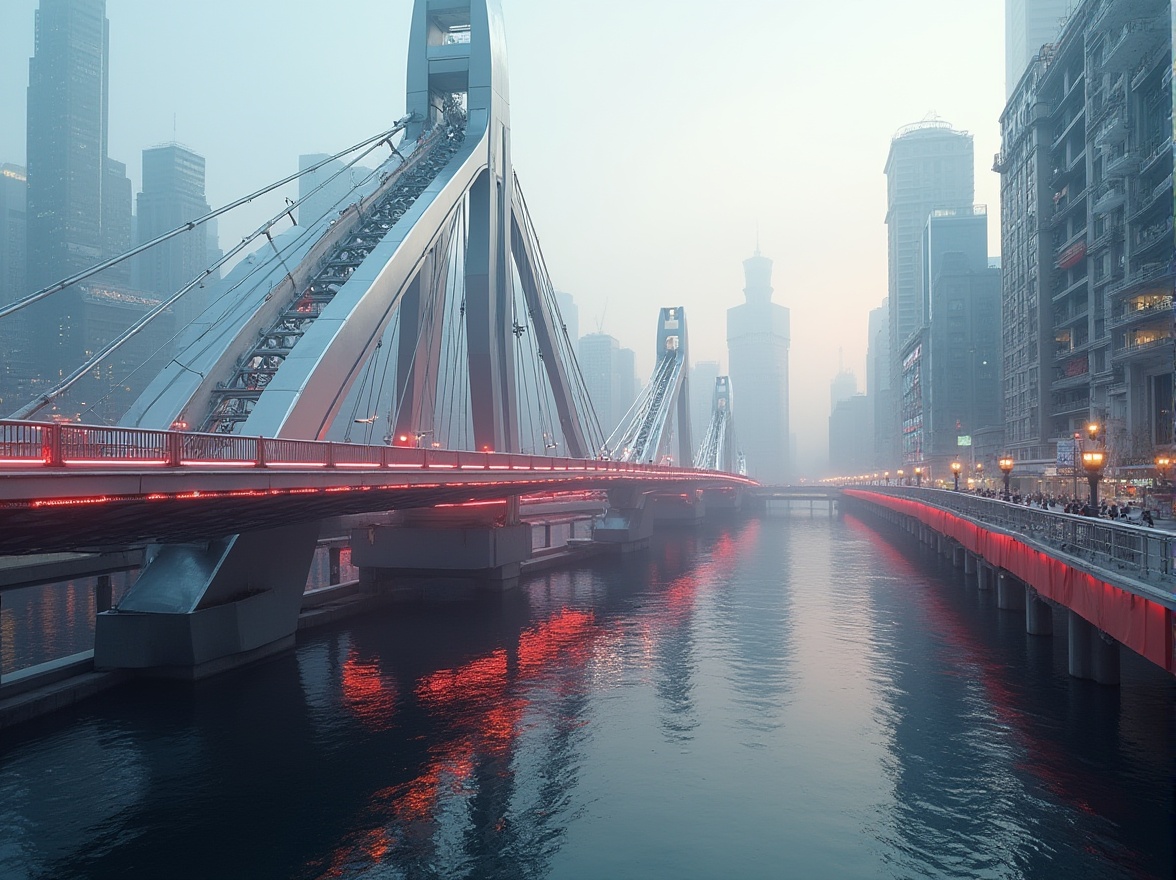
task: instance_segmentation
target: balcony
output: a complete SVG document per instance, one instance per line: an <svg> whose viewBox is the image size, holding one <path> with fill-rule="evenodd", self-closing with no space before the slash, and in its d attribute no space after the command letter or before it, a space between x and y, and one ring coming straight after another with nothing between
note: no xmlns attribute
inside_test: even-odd
<svg viewBox="0 0 1176 880"><path fill-rule="evenodd" d="M1078 172L1085 169L1085 164L1086 150L1082 149L1077 155L1067 163L1055 167L1050 179L1050 184L1052 188L1057 189L1062 186Z"/></svg>
<svg viewBox="0 0 1176 880"><path fill-rule="evenodd" d="M1149 77L1161 66L1161 62L1166 58L1171 47L1165 44L1160 46L1158 50L1149 57L1145 57L1144 61L1134 71L1131 78L1131 87L1133 91L1140 89ZM1169 77L1171 73L1171 67L1165 64Z"/></svg>
<svg viewBox="0 0 1176 880"><path fill-rule="evenodd" d="M1173 298L1170 294L1157 296L1144 297L1122 304L1113 314L1110 326L1115 329L1125 327L1137 322L1143 322L1172 312Z"/></svg>
<svg viewBox="0 0 1176 880"><path fill-rule="evenodd" d="M1056 193L1054 197L1054 212L1050 222L1055 225L1065 220L1069 215L1071 211L1078 207L1085 207L1085 198L1089 189L1084 187L1072 196L1068 193L1069 187L1064 188L1060 193Z"/></svg>
<svg viewBox="0 0 1176 880"><path fill-rule="evenodd" d="M1156 169L1161 161L1166 160L1171 161L1172 149L1173 140L1169 137L1155 148L1153 151L1144 158L1139 169L1140 176L1143 176Z"/></svg>
<svg viewBox="0 0 1176 880"><path fill-rule="evenodd" d="M1173 177L1171 173L1157 185L1148 192L1144 193L1131 217L1133 221L1145 217L1158 205L1165 205L1166 213L1171 214L1172 202Z"/></svg>
<svg viewBox="0 0 1176 880"><path fill-rule="evenodd" d="M1054 401L1051 406L1050 414L1054 416L1067 415L1083 412L1089 412L1090 406L1090 399L1089 395L1081 395L1068 400Z"/></svg>
<svg viewBox="0 0 1176 880"><path fill-rule="evenodd" d="M1108 290L1109 295L1116 296L1139 289L1151 284L1159 284L1166 281L1165 288L1170 288L1173 275L1173 267L1171 263L1159 261L1145 264L1133 270L1121 283L1117 284Z"/></svg>
<svg viewBox="0 0 1176 880"><path fill-rule="evenodd" d="M1097 234L1089 244L1088 251L1093 252L1101 249L1118 240L1122 237L1123 227L1122 223L1108 223L1104 225L1103 231Z"/></svg>
<svg viewBox="0 0 1176 880"><path fill-rule="evenodd" d="M1125 177L1136 173L1141 166L1142 158L1137 151L1125 150L1107 159L1104 166L1105 176L1109 178L1116 177Z"/></svg>
<svg viewBox="0 0 1176 880"><path fill-rule="evenodd" d="M1088 275L1083 275L1067 283L1063 278L1052 288L1051 299L1052 303L1059 303L1061 300L1075 292L1086 288L1089 277Z"/></svg>
<svg viewBox="0 0 1176 880"><path fill-rule="evenodd" d="M1117 361L1147 357L1148 360L1158 359L1170 364L1173 356L1173 342L1171 327L1168 325L1162 328L1147 328L1127 332L1124 345L1114 350L1111 357Z"/></svg>
<svg viewBox="0 0 1176 880"><path fill-rule="evenodd" d="M1145 260L1151 257L1161 256L1160 249L1162 248L1170 250L1173 246L1174 236L1173 217L1166 216L1140 230L1134 237L1132 255L1133 260Z"/></svg>
<svg viewBox="0 0 1176 880"><path fill-rule="evenodd" d="M1103 186L1095 198L1092 207L1092 212L1098 214L1106 213L1122 206L1126 200L1126 190L1122 182L1116 183L1112 182Z"/></svg>
<svg viewBox="0 0 1176 880"><path fill-rule="evenodd" d="M1127 138L1129 131L1128 125L1122 115L1116 114L1106 119L1097 130L1093 139L1096 146L1100 148L1106 148L1121 143Z"/></svg>
<svg viewBox="0 0 1176 880"><path fill-rule="evenodd" d="M1082 354L1055 368L1054 377L1051 388L1058 390L1075 387L1081 387L1089 382L1089 360L1087 355Z"/></svg>
<svg viewBox="0 0 1176 880"><path fill-rule="evenodd" d="M1109 72L1114 71L1128 72L1134 70L1142 61L1159 40L1170 40L1168 33L1159 27L1159 20L1148 20L1126 21L1117 32L1108 36L1104 54L1104 69Z"/></svg>
<svg viewBox="0 0 1176 880"><path fill-rule="evenodd" d="M1055 309L1053 319L1053 326L1056 328L1063 328L1081 321L1084 322L1089 318L1089 305L1084 301L1071 307L1069 306Z"/></svg>

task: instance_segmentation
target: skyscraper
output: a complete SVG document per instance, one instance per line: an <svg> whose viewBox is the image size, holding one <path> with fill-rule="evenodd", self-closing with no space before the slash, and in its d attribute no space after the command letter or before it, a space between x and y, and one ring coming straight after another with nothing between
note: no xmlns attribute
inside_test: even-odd
<svg viewBox="0 0 1176 880"><path fill-rule="evenodd" d="M1036 56L1043 45L1056 41L1066 17L1077 4L1074 0L1005 0L1005 28L1006 96L1010 96L1032 59Z"/></svg>
<svg viewBox="0 0 1176 880"><path fill-rule="evenodd" d="M579 341L579 363L586 387L602 429L606 437L618 427L636 397L635 354L631 349L622 348L613 336L598 332L583 336Z"/></svg>
<svg viewBox="0 0 1176 880"><path fill-rule="evenodd" d="M772 261L761 255L757 246L755 254L744 262L746 302L727 310L728 359L733 395L731 408L738 427L739 441L746 458L749 476L768 484L785 484L790 474L789 398L789 355L790 334L788 309L771 301L773 292L771 284Z"/></svg>
<svg viewBox="0 0 1176 880"><path fill-rule="evenodd" d="M140 242L145 242L209 212L205 194L205 159L188 148L173 143L143 150L143 191L138 194L138 234ZM146 290L162 299L170 298L209 265L208 225L202 225L151 249L141 256L140 284ZM177 328L185 326L201 312L206 304L201 287L189 292L175 307Z"/></svg>
<svg viewBox="0 0 1176 880"><path fill-rule="evenodd" d="M888 305L890 301L886 297L879 308L871 310L868 317L867 361L866 381L872 454L870 466L886 468L891 462L889 454L896 444L892 436L891 388Z"/></svg>
<svg viewBox="0 0 1176 880"><path fill-rule="evenodd" d="M956 130L943 120L929 120L904 127L893 138L884 171L887 177L888 205L886 220L888 229L890 388L900 388L901 359L900 353L909 336L919 330L929 317L928 295L920 265L923 233L929 216L935 209L972 207L974 193L974 155L972 135ZM900 415L896 400L891 400L892 437L898 439ZM901 450L894 448L882 451L886 460L898 462Z"/></svg>
<svg viewBox="0 0 1176 880"><path fill-rule="evenodd" d="M28 224L28 285L34 290L93 265L103 255L102 198L107 152L108 30L104 0L41 0L35 19L35 55L31 58L27 102Z"/></svg>
<svg viewBox="0 0 1176 880"><path fill-rule="evenodd" d="M28 293L25 282L26 264L26 168L11 164L2 164L0 168L0 305L6 304ZM23 400L24 395L19 391L20 383L31 371L28 363L29 349L23 314L18 313L0 322L0 349L4 354L0 359L0 417L14 410Z"/></svg>
<svg viewBox="0 0 1176 880"><path fill-rule="evenodd" d="M103 189L118 169L107 164L107 133L109 26L105 13L105 0L42 0L35 16L35 55L30 59L27 110L27 287L33 291L96 264L105 254ZM30 366L30 380L52 383L84 361L86 349L81 291L71 287L25 312L33 360Z"/></svg>

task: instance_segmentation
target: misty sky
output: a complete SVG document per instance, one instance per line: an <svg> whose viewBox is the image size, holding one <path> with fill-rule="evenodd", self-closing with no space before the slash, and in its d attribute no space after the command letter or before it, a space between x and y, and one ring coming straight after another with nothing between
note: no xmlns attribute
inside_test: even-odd
<svg viewBox="0 0 1176 880"><path fill-rule="evenodd" d="M683 304L690 319L691 360L726 360L725 309L742 301L742 261L754 248L758 221L762 252L775 259L775 300L792 309L792 417L802 467L824 459L829 390L841 347L863 390L867 314L887 293L884 161L895 130L932 112L975 135L976 201L990 205L990 254L998 253L999 177L990 171L1004 100L1002 0L590 0L503 0L509 43L514 157L556 286L575 295L583 333L601 326L637 351L639 372L651 370L657 307ZM300 152L333 152L388 127L403 111L409 0L341 0L310 13L289 0L202 0L198 3L107 0L111 26L110 155L126 164L138 193L142 148L176 138L207 157L209 202L215 207L293 171ZM0 162L24 163L26 90L36 0L3 0L4 26L0 31ZM254 227L262 214L222 219L222 246Z"/></svg>

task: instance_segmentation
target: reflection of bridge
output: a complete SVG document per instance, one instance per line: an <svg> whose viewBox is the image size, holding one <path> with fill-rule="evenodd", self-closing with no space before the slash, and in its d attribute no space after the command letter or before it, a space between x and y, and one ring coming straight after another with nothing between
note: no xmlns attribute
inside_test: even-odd
<svg viewBox="0 0 1176 880"><path fill-rule="evenodd" d="M659 361L649 392L611 443L601 436L512 163L504 30L497 0L417 0L412 16L406 117L363 145L367 154L385 144L393 154L341 210L279 235L275 228L302 202L284 208L254 235L262 249L238 264L213 292L213 303L178 339L176 354L131 407L120 428L28 422L145 326L162 306L0 426L0 552L113 547L155 541L141 576L117 609L98 618L96 660L99 665L149 668L197 676L289 645L320 516L346 512L432 507L449 510L372 536L366 557L373 568L419 569L460 556L459 569L510 572L524 554L516 503L496 504L494 517L444 508L567 490L608 489L611 508L596 538L624 547L641 546L653 521L645 501L660 491L691 501L708 489L727 492L748 482L724 455L695 470L689 432L685 316L681 309L663 309L659 325ZM0 319L90 276L82 273L0 310ZM349 442L356 424L368 434L386 411L386 446Z"/></svg>

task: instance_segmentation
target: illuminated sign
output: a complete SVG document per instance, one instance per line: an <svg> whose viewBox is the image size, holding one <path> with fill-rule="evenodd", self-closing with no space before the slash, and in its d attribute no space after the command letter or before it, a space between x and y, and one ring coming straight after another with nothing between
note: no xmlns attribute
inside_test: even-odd
<svg viewBox="0 0 1176 880"><path fill-rule="evenodd" d="M968 447L972 446L972 439L970 435L959 435L957 438L957 447Z"/></svg>

